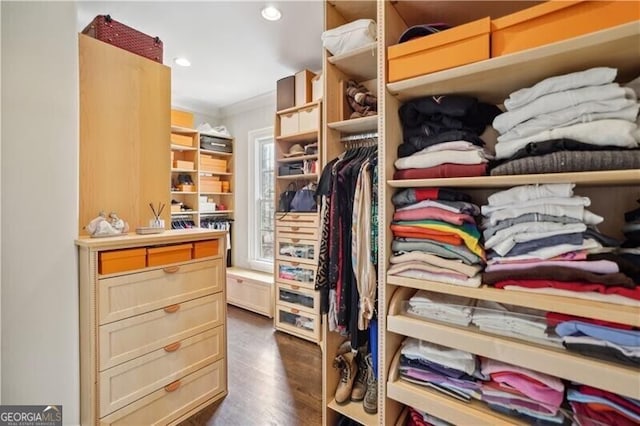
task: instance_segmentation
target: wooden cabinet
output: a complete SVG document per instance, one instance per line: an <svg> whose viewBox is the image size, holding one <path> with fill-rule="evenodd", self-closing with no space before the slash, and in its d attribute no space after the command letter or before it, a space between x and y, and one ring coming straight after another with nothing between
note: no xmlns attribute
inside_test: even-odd
<svg viewBox="0 0 640 426"><path fill-rule="evenodd" d="M264 315L270 318L273 318L273 292L274 284L273 275L234 267L227 270L227 303Z"/></svg>
<svg viewBox="0 0 640 426"><path fill-rule="evenodd" d="M135 234L105 239L82 238L78 239L80 272L81 421L83 425L136 424L174 424L190 416L206 405L226 395L226 348L225 233L200 229L191 229L144 236ZM208 247L218 247L204 256L196 257L191 253L188 259L177 261L165 258L166 262L133 270L125 270L101 275L97 267L101 255L115 250L130 249L145 250L146 266L156 247L191 247L204 244Z"/></svg>
<svg viewBox="0 0 640 426"><path fill-rule="evenodd" d="M170 203L166 182L169 170L170 100L171 71L168 67L87 36L80 34L79 39L80 112L79 179L79 235L87 235L83 228L102 211L108 213L114 211L127 222L132 230L139 226L147 226L153 215L148 204ZM170 213L167 207L161 217L169 223Z"/></svg>

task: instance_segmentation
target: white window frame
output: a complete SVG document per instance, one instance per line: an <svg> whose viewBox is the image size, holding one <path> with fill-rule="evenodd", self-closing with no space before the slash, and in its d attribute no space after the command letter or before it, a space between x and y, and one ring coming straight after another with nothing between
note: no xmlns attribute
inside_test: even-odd
<svg viewBox="0 0 640 426"><path fill-rule="evenodd" d="M248 210L249 264L251 269L267 272L273 272L274 266L274 259L268 261L258 258L260 248L257 239L257 231L260 218L258 209L254 207L258 205L260 187L260 183L258 170L260 169L259 161L258 144L265 139L271 139L275 145L274 127L268 127L261 129L255 130L248 132L249 154L249 173ZM276 248L274 240L274 254Z"/></svg>

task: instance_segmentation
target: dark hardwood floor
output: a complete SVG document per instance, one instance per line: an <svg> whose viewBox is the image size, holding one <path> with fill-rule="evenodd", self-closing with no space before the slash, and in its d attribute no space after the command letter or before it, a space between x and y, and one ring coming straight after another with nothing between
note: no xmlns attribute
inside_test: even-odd
<svg viewBox="0 0 640 426"><path fill-rule="evenodd" d="M210 405L202 411L183 422L180 426L230 426L234 425L251 426L273 425L284 426L304 425L313 426L321 425L322 403L322 357L320 347L313 343L273 330L273 320L232 306L228 306L227 338L228 342L228 395L220 402Z"/></svg>

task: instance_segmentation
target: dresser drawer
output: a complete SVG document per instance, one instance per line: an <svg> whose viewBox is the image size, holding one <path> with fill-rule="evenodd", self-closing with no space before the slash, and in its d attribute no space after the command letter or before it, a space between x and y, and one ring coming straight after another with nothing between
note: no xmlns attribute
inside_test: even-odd
<svg viewBox="0 0 640 426"><path fill-rule="evenodd" d="M294 262L304 263L310 265L317 265L316 250L316 241L304 240L296 238L291 239L283 238L276 240L277 259L283 260L287 260Z"/></svg>
<svg viewBox="0 0 640 426"><path fill-rule="evenodd" d="M104 371L100 373L100 416L102 417L139 399L223 357L225 344L224 337L224 326L220 326L189 338L168 345L163 348Z"/></svg>
<svg viewBox="0 0 640 426"><path fill-rule="evenodd" d="M99 331L100 344L99 349L100 358L99 369L101 371L161 348L165 346L223 324L225 312L223 292L179 304L168 306L164 308L141 315L100 326Z"/></svg>
<svg viewBox="0 0 640 426"><path fill-rule="evenodd" d="M277 213L275 218L276 220L276 227L283 226L303 227L307 227L318 228L318 213L303 213L289 212L287 213Z"/></svg>
<svg viewBox="0 0 640 426"><path fill-rule="evenodd" d="M101 418L100 425L129 425L133 426L148 425L165 425L171 422L214 397L225 391L226 383L225 360L219 360L158 390L107 416Z"/></svg>
<svg viewBox="0 0 640 426"><path fill-rule="evenodd" d="M296 285L291 285L278 283L276 289L276 303L282 306L296 309L313 314L318 313L319 303L319 293L313 290L306 289Z"/></svg>
<svg viewBox="0 0 640 426"><path fill-rule="evenodd" d="M98 281L99 295L99 324L104 324L125 318L159 309L167 306L222 291L224 280L224 266L221 259L171 266L160 269L103 279Z"/></svg>
<svg viewBox="0 0 640 426"><path fill-rule="evenodd" d="M298 285L310 289L314 289L315 282L316 270L317 266L295 261L276 260L276 269L277 273L276 280L279 282L285 283L293 285Z"/></svg>
<svg viewBox="0 0 640 426"><path fill-rule="evenodd" d="M297 238L313 240L318 240L318 229L314 227L287 226L277 226L276 229L277 234L277 238Z"/></svg>
<svg viewBox="0 0 640 426"><path fill-rule="evenodd" d="M321 325L318 315L308 313L295 308L281 305L277 303L276 306L276 316L275 327L282 330L316 341L320 341L320 333Z"/></svg>

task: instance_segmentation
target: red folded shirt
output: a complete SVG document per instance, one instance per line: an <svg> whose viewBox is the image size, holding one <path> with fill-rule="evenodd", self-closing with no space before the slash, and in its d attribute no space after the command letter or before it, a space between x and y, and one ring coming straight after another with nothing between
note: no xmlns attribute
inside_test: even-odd
<svg viewBox="0 0 640 426"><path fill-rule="evenodd" d="M458 164L446 163L441 165L429 168L400 170L395 172L393 178L397 180L412 179L448 178L449 177L473 177L486 175L486 163L471 165L464 165Z"/></svg>
<svg viewBox="0 0 640 426"><path fill-rule="evenodd" d="M578 292L597 292L603 294L615 294L635 300L640 300L640 287L632 289L614 286L605 286L601 284L578 282L557 281L549 280L503 280L492 285L497 288L503 288L506 286L517 286L529 288L554 288Z"/></svg>
<svg viewBox="0 0 640 426"><path fill-rule="evenodd" d="M547 325L554 327L562 322L573 321L579 321L597 325L599 325L619 329L628 330L632 330L635 328L630 325L615 323L603 320L582 317L552 312L547 312L546 315Z"/></svg>
<svg viewBox="0 0 640 426"><path fill-rule="evenodd" d="M623 407L632 412L636 414L640 415L640 407L623 398L616 394L603 390L584 385L579 386L579 392L589 395L600 397L608 400Z"/></svg>

